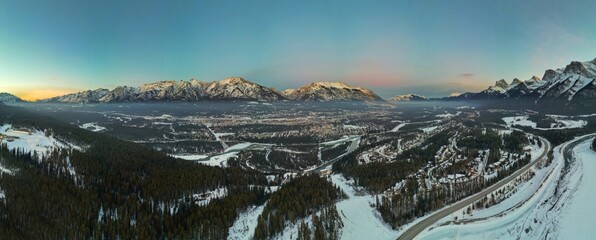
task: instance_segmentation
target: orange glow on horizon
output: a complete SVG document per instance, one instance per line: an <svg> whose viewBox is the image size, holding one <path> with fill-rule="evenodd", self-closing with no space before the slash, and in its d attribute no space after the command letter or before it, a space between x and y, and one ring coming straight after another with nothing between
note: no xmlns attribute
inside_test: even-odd
<svg viewBox="0 0 596 240"><path fill-rule="evenodd" d="M80 91L79 89L63 88L47 88L43 89L20 89L12 91L7 91L24 100L30 101L34 101L36 100L49 98L63 95Z"/></svg>

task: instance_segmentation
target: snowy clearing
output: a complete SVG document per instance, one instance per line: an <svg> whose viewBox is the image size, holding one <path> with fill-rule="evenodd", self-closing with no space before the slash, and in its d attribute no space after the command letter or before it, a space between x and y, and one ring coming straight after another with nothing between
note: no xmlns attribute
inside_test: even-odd
<svg viewBox="0 0 596 240"><path fill-rule="evenodd" d="M90 123L86 123L79 126L81 128L95 132L100 132L106 130L106 128L98 125L96 122L92 122Z"/></svg>
<svg viewBox="0 0 596 240"><path fill-rule="evenodd" d="M7 144L8 149L22 149L26 151L36 152L40 157L47 154L51 151L56 148L70 148L70 146L67 146L54 138L53 136L48 136L43 132L38 130L28 129L17 129L13 128L11 124L7 124L0 127L0 134L4 136L0 140L0 142Z"/></svg>
<svg viewBox="0 0 596 240"><path fill-rule="evenodd" d="M537 123L530 120L528 116L515 116L511 117L506 117L502 118L508 127L517 126L523 126L530 127L536 129L542 130L561 129L581 128L587 125L587 121L583 120L570 120L566 119L554 118L553 119L557 123L551 123L551 128L541 128L537 127Z"/></svg>

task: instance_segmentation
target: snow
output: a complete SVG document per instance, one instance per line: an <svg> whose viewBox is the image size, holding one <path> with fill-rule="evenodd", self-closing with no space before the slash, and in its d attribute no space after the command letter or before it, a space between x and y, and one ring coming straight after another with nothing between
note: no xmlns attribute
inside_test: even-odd
<svg viewBox="0 0 596 240"><path fill-rule="evenodd" d="M227 162L230 158L234 157L242 150L256 144L247 142L245 143L240 143L227 148L223 153L211 156L203 155L205 154L170 154L170 156L181 159L186 160L192 161L196 161L199 163L211 166L227 167Z"/></svg>
<svg viewBox="0 0 596 240"><path fill-rule="evenodd" d="M220 140L220 137L228 136L232 136L236 134L234 133L214 133L214 134L218 140L219 138Z"/></svg>
<svg viewBox="0 0 596 240"><path fill-rule="evenodd" d="M344 129L355 130L363 129L365 128L360 126L354 125L345 125L344 123L343 127Z"/></svg>
<svg viewBox="0 0 596 240"><path fill-rule="evenodd" d="M182 159L185 160L193 161L202 160L208 157L208 155L196 154L179 154L181 155L175 154L169 154L169 156L176 158Z"/></svg>
<svg viewBox="0 0 596 240"><path fill-rule="evenodd" d="M517 126L525 126L529 127L536 128L536 123L529 120L528 121L528 116L516 116L512 117L505 117L501 119L506 123L506 124L508 127Z"/></svg>
<svg viewBox="0 0 596 240"><path fill-rule="evenodd" d="M22 149L26 151L36 152L40 156L46 154L52 150L56 148L68 148L71 146L67 146L57 140L52 136L47 136L44 132L37 130L20 130L14 129L9 123L4 125L0 126L0 134L10 137L14 137L14 141L9 141L5 139L0 141L7 144L8 149Z"/></svg>
<svg viewBox="0 0 596 240"><path fill-rule="evenodd" d="M236 151L238 151L244 149L253 145L255 143L251 143L247 142L245 143L240 143L232 146L225 150L225 152Z"/></svg>
<svg viewBox="0 0 596 240"><path fill-rule="evenodd" d="M426 133L431 132L438 128L440 126L433 126L431 127L421 128L422 131Z"/></svg>
<svg viewBox="0 0 596 240"><path fill-rule="evenodd" d="M370 205L375 203L375 197L372 195L358 195L352 186L352 182L345 179L343 176L335 174L331 176L332 182L339 187L350 197L335 204L344 224L342 231L341 239L395 239L397 235L397 231L394 230L381 219L376 210Z"/></svg>
<svg viewBox="0 0 596 240"><path fill-rule="evenodd" d="M457 111L455 114L449 113L447 112L443 114L436 115L436 117L444 118L448 118L460 115L462 113L461 111Z"/></svg>
<svg viewBox="0 0 596 240"><path fill-rule="evenodd" d="M403 127L407 125L407 123L403 122L401 123L391 130L390 132L396 132Z"/></svg>
<svg viewBox="0 0 596 240"><path fill-rule="evenodd" d="M228 191L226 187L222 187L214 190L205 192L198 194L193 194L192 196L194 201L199 205L205 206L209 204L213 199L219 199L224 197L228 195Z"/></svg>
<svg viewBox="0 0 596 240"><path fill-rule="evenodd" d="M359 140L361 136L355 135L352 136L345 136L339 139L320 143L319 145L328 146L333 146L344 143L345 142Z"/></svg>
<svg viewBox="0 0 596 240"><path fill-rule="evenodd" d="M90 122L92 123L87 123L83 124L80 126L78 127L85 129L95 132L98 132L103 131L107 128L98 125L96 122Z"/></svg>
<svg viewBox="0 0 596 240"><path fill-rule="evenodd" d="M11 175L13 174L13 170L11 170L1 165L0 166L0 177L2 173L6 173Z"/></svg>
<svg viewBox="0 0 596 240"><path fill-rule="evenodd" d="M578 169L580 176L575 194L562 213L560 219L561 223L559 237L561 239L591 239L596 233L594 226L594 216L596 216L596 209L594 206L594 199L596 199L596 189L593 187L596 183L596 175L592 174L596 171L596 152L590 149L590 145L592 142L592 138L577 146L574 150L574 155L581 163L581 167Z"/></svg>
<svg viewBox="0 0 596 240"><path fill-rule="evenodd" d="M529 127L540 130L562 129L581 128L587 125L587 121L583 120L576 120L564 119L553 117L553 119L558 123L551 123L551 128L538 128L536 123L530 120L528 116L515 116L511 117L506 117L502 118L508 127L517 126L524 126Z"/></svg>
<svg viewBox="0 0 596 240"><path fill-rule="evenodd" d="M265 205L264 204L261 206L254 206L245 211L240 214L232 226L229 230L229 234L228 239L233 240L248 240L252 239L252 236L257 226L258 218L261 214L263 210Z"/></svg>

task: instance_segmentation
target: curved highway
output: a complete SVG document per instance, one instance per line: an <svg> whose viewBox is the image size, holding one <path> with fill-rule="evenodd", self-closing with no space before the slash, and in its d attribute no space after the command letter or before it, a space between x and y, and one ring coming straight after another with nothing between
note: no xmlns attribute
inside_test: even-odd
<svg viewBox="0 0 596 240"><path fill-rule="evenodd" d="M548 153L552 148L551 144L546 139L539 137L540 139L546 147L544 152L537 158L533 161L507 177L493 185L469 197L440 210L428 216L423 220L415 224L409 228L398 237L398 240L406 240L413 239L421 232L439 220L469 205L470 205L502 187L514 180L539 162L548 156Z"/></svg>

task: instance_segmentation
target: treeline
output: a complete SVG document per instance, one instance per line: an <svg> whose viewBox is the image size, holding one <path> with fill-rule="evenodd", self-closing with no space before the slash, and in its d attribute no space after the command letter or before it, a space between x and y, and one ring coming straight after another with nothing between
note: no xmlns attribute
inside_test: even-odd
<svg viewBox="0 0 596 240"><path fill-rule="evenodd" d="M51 129L53 135L84 147L82 152L74 150L53 152L39 161L40 156L20 150L9 151L5 146L0 147L2 166L15 170L13 174L1 173L0 187L5 197L0 200L0 239L199 239L227 239L229 229L241 211L251 206L264 204L269 197L265 190L267 180L263 174L238 167L224 168L206 166L189 161L179 160L140 145L84 130L14 107L0 106L0 123L9 123L15 126L26 126L41 129ZM226 189L226 195L201 197L199 194L222 188Z"/></svg>
<svg viewBox="0 0 596 240"><path fill-rule="evenodd" d="M593 141L592 146L592 148L595 152L596 150L596 137Z"/></svg>
<svg viewBox="0 0 596 240"><path fill-rule="evenodd" d="M294 179L272 194L261 215L258 219L258 223L254 233L254 239L268 239L274 237L278 234L282 233L286 226L286 223L297 224L299 220L317 212L327 206L331 205L337 200L345 197L344 193L338 188L321 176L314 174L301 176Z"/></svg>

